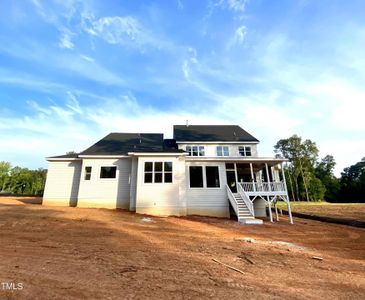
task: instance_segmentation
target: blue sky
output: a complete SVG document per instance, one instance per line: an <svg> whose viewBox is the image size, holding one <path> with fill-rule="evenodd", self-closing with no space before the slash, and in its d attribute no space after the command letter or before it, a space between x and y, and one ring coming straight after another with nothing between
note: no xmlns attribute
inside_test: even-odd
<svg viewBox="0 0 365 300"><path fill-rule="evenodd" d="M320 155L333 154L337 162L336 175L345 167L357 162L365 155L365 1L313 0L224 0L116 1L40 0L18 1L2 0L0 7L0 159L25 167L35 168L47 166L44 157L83 150L110 132L160 132L171 138L173 124L185 124L186 120L191 124L238 124L261 141L259 152L261 156L273 156L273 145L280 139L296 134L315 141L320 149Z"/></svg>

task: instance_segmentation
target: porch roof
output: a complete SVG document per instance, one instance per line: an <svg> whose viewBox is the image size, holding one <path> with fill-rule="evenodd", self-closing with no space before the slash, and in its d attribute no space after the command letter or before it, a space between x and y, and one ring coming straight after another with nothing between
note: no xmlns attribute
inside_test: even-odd
<svg viewBox="0 0 365 300"><path fill-rule="evenodd" d="M211 161L231 163L248 164L252 163L255 166L268 164L268 166L274 166L282 163L288 161L287 159L282 158L260 157L240 157L242 156L236 157L207 157L191 156L187 156L185 161L201 161L199 162Z"/></svg>

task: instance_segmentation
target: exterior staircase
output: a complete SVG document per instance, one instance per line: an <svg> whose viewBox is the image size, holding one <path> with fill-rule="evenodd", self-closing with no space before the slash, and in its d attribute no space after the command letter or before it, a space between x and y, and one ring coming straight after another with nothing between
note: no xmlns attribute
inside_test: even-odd
<svg viewBox="0 0 365 300"><path fill-rule="evenodd" d="M248 224L263 224L263 222L261 219L257 219L254 217L245 203L245 202L240 194L241 193L233 193L233 195L237 204L237 215L238 221L239 223Z"/></svg>

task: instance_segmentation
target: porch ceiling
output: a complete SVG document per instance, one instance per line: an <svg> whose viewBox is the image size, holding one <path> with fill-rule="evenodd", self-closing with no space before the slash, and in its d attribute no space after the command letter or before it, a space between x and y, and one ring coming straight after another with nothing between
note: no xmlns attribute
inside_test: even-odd
<svg viewBox="0 0 365 300"><path fill-rule="evenodd" d="M261 170L265 168L265 164L266 162L269 167L278 165L284 162L288 160L284 159L276 158L243 157L197 157L187 156L186 159L188 161L216 161L228 163L235 163L244 166L244 165L250 168L250 163L252 163L254 169Z"/></svg>

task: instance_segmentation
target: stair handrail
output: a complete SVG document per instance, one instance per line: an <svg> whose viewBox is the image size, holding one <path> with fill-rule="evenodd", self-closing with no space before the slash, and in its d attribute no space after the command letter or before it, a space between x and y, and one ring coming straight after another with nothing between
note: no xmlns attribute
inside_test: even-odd
<svg viewBox="0 0 365 300"><path fill-rule="evenodd" d="M239 217L238 204L231 190L228 185L227 183L226 186L228 198L236 214L237 218Z"/></svg>
<svg viewBox="0 0 365 300"><path fill-rule="evenodd" d="M251 201L242 187L241 184L237 184L238 188L237 190L252 215L254 218L254 211L253 202Z"/></svg>

